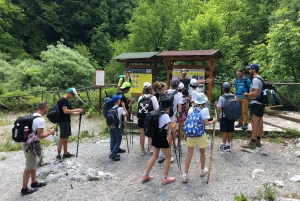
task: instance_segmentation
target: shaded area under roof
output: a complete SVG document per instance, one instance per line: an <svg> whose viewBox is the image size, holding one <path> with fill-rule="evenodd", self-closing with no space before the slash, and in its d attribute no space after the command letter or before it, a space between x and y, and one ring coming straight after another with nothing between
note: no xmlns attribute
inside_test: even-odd
<svg viewBox="0 0 300 201"><path fill-rule="evenodd" d="M185 51L164 51L155 55L158 57L193 57L197 57L205 56L203 57L210 56L219 58L223 58L223 57L222 53L218 50L189 50Z"/></svg>
<svg viewBox="0 0 300 201"><path fill-rule="evenodd" d="M133 52L131 53L123 53L113 58L113 59L118 60L123 60L140 59L149 59L153 57L159 53L160 52Z"/></svg>

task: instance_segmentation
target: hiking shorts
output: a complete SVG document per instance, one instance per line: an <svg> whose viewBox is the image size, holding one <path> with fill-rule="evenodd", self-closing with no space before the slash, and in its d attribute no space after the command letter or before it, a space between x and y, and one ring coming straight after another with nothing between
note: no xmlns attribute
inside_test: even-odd
<svg viewBox="0 0 300 201"><path fill-rule="evenodd" d="M60 134L60 138L69 138L70 135L71 137L71 123L69 122L60 122L59 124Z"/></svg>
<svg viewBox="0 0 300 201"><path fill-rule="evenodd" d="M139 128L143 128L144 122L145 119L143 118L139 118L138 121L138 126Z"/></svg>
<svg viewBox="0 0 300 201"><path fill-rule="evenodd" d="M230 120L225 117L221 118L220 119L220 131L223 132L234 132L234 125L235 121L234 120Z"/></svg>
<svg viewBox="0 0 300 201"><path fill-rule="evenodd" d="M23 147L25 158L25 170L36 170L38 166L38 159L35 153L29 152L28 154L25 150L25 147L23 143Z"/></svg>
<svg viewBox="0 0 300 201"><path fill-rule="evenodd" d="M208 144L208 141L206 133L204 133L201 137L191 138L192 137L187 137L186 146L191 147L195 147L197 143L198 145L198 147L201 148L206 148Z"/></svg>
<svg viewBox="0 0 300 201"><path fill-rule="evenodd" d="M253 113L255 116L262 117L264 113L265 105L264 105L253 103L254 104L250 104L250 113L251 117Z"/></svg>

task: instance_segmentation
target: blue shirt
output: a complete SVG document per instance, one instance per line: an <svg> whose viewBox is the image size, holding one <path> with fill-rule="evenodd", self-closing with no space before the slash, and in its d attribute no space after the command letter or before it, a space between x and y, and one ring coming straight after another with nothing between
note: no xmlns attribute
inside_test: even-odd
<svg viewBox="0 0 300 201"><path fill-rule="evenodd" d="M239 78L235 79L234 84L234 85L236 88L236 96L239 98L244 98L244 96L242 94L243 91L248 93L249 91L249 90L251 83L250 79L246 77L245 77L241 79Z"/></svg>

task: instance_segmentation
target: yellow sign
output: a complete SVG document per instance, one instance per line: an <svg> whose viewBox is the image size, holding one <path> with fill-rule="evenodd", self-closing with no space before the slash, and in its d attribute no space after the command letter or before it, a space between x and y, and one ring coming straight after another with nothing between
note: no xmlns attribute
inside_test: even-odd
<svg viewBox="0 0 300 201"><path fill-rule="evenodd" d="M142 93L143 89L143 84L146 82L148 82L152 84L152 69L130 69L132 72L130 76L131 78L131 87L130 92L133 93Z"/></svg>

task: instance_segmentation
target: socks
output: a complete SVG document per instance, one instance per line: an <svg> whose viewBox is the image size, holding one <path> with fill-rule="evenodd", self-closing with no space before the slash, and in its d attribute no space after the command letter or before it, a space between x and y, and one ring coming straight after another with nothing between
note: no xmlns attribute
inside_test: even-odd
<svg viewBox="0 0 300 201"><path fill-rule="evenodd" d="M184 171L183 176L186 177L184 176L188 177L188 173L185 173Z"/></svg>
<svg viewBox="0 0 300 201"><path fill-rule="evenodd" d="M149 173L145 173L144 176L147 177L149 176Z"/></svg>
<svg viewBox="0 0 300 201"><path fill-rule="evenodd" d="M231 146L231 144L232 143L228 142L227 141L226 146Z"/></svg>

